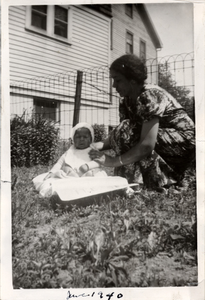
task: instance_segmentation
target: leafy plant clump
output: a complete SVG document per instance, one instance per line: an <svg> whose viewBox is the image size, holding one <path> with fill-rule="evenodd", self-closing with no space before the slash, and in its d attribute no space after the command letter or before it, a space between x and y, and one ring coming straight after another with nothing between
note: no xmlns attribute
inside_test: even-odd
<svg viewBox="0 0 205 300"><path fill-rule="evenodd" d="M93 125L94 133L95 140L93 141L97 142L105 140L107 136L107 134L106 130L105 125L101 124L102 125L96 124Z"/></svg>
<svg viewBox="0 0 205 300"><path fill-rule="evenodd" d="M177 86L177 82L173 79L168 62L163 63L165 64L159 64L158 71L158 76L159 80L158 85L163 88L173 96L180 103L187 113L192 120L195 121L195 102L194 97L189 95L190 94L190 90L185 87Z"/></svg>
<svg viewBox="0 0 205 300"><path fill-rule="evenodd" d="M59 138L59 128L56 127L54 122L50 120L43 118L41 115L37 116L33 115L29 118L26 118L25 112L22 116L16 116L12 119L10 124L11 136L11 165L12 167L16 166L20 167L25 166L27 167L39 164L44 165L48 164L54 157L56 148Z"/></svg>

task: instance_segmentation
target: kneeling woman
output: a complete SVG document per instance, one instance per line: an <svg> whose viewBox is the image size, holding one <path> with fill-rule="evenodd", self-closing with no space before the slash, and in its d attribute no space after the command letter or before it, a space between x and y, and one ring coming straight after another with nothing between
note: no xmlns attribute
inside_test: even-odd
<svg viewBox="0 0 205 300"><path fill-rule="evenodd" d="M195 127L193 122L178 102L167 92L156 85L148 85L144 83L147 78L146 66L137 56L128 54L122 56L114 61L110 68L110 73L113 80L113 85L122 98L119 105L120 123L110 134L108 138L102 143L97 143L98 150L105 150L112 149L116 152L116 157L111 157L100 151L90 150L90 158L97 160L106 167L115 167L115 175L126 177L129 183L135 182L142 183L148 188L159 190L164 187L168 187L173 184L177 185L181 185L183 180L184 174L189 164L195 159Z"/></svg>

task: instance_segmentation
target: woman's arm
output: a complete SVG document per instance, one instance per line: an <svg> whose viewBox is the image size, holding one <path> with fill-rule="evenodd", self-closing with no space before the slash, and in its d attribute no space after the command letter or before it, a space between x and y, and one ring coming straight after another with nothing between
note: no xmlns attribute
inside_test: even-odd
<svg viewBox="0 0 205 300"><path fill-rule="evenodd" d="M103 161L104 166L111 167L116 167L133 163L137 161L139 161L149 155L152 151L154 149L157 138L158 131L159 125L159 118L155 118L151 120L143 123L140 140L128 151L124 154L119 157L114 157L106 156L104 162ZM92 157L90 158L94 159L96 158ZM100 158L99 161L101 160Z"/></svg>
<svg viewBox="0 0 205 300"><path fill-rule="evenodd" d="M125 154L121 155L121 160L125 165L139 161L149 155L155 147L155 143L156 143L159 125L159 118L155 118L147 122L144 122L142 127L141 136L139 142L134 146L127 152Z"/></svg>

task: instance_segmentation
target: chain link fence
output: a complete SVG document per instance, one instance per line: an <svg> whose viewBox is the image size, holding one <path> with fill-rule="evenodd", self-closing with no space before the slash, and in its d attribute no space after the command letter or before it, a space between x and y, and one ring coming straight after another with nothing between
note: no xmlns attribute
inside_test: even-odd
<svg viewBox="0 0 205 300"><path fill-rule="evenodd" d="M68 139L70 136L71 129L76 120L83 121L93 124L103 124L107 130L115 126L119 123L118 109L119 101L119 96L112 87L112 82L109 73L109 66L101 66L95 68L55 74L49 76L33 78L28 80L11 82L10 87L10 103L11 119L15 116L24 114L24 118L29 118L33 115L42 115L46 118L53 120L60 129L60 135L62 139ZM178 100L188 112L193 119L194 117L194 53L176 55L155 59L148 59L146 62L148 73L147 83L157 84L166 80L171 81L171 85L185 92L186 97L179 96ZM79 71L81 75L79 80L78 75Z"/></svg>

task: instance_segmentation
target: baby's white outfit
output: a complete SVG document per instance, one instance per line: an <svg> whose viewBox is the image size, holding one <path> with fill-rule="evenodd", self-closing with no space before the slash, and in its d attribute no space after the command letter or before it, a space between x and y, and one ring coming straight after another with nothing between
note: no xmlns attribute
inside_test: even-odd
<svg viewBox="0 0 205 300"><path fill-rule="evenodd" d="M89 148L83 149L76 149L74 145L71 145L69 149L64 153L50 171L50 172L54 174L59 171L61 170L64 172L61 172L63 178L65 178L65 176L74 176L73 172L71 173L71 168L74 170L77 175L81 175L79 169L83 164L87 164L89 168L89 171L84 174L83 176L99 176L103 177L108 175L102 169L98 163L90 159L89 154L90 150L94 148L95 147L91 144Z"/></svg>
<svg viewBox="0 0 205 300"><path fill-rule="evenodd" d="M93 148L92 143L89 148L83 149L76 149L73 144L60 158L57 162L52 168L49 172L41 174L34 178L33 181L35 187L42 197L50 197L52 194L52 182L59 179L68 179L69 184L69 178L74 177L79 177L80 173L79 171L79 167L84 164L88 164L89 170L84 174L80 177L107 177L105 170L104 172L98 163L91 160L89 156L89 151ZM49 173L53 173L53 177L45 180L44 179Z"/></svg>

